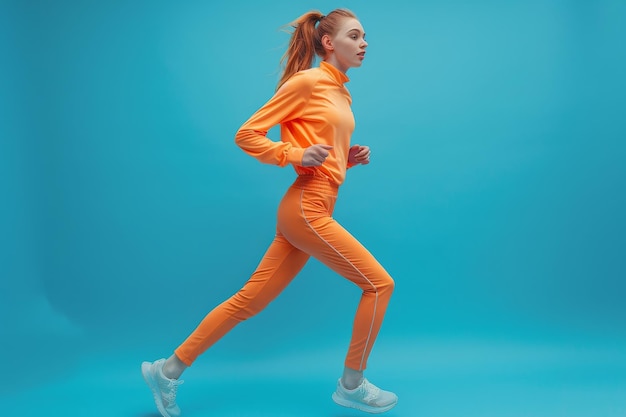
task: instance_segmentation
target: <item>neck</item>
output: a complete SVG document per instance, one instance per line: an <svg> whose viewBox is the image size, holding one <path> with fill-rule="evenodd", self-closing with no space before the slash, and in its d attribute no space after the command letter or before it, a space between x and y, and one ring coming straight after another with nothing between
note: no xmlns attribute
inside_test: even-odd
<svg viewBox="0 0 626 417"><path fill-rule="evenodd" d="M335 56L331 54L331 55L325 58L324 61L332 65L336 68L338 69L345 74L346 74L349 68L350 67L344 67L336 60Z"/></svg>

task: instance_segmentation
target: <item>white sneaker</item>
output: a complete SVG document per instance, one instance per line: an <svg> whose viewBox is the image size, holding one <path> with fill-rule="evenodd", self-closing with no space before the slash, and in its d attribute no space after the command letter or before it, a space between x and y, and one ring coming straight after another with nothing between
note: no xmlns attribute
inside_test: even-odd
<svg viewBox="0 0 626 417"><path fill-rule="evenodd" d="M388 411L397 404L398 398L394 393L382 390L374 385L364 378L361 384L353 390L349 390L344 387L340 378L337 384L337 390L333 393L332 398L336 403L342 406L353 408L370 413L380 413Z"/></svg>
<svg viewBox="0 0 626 417"><path fill-rule="evenodd" d="M157 408L163 417L176 417L180 416L180 409L176 404L175 400L178 386L182 384L183 380L170 379L164 376L162 370L166 360L161 358L153 363L147 362L142 362L141 369L144 379L152 391Z"/></svg>

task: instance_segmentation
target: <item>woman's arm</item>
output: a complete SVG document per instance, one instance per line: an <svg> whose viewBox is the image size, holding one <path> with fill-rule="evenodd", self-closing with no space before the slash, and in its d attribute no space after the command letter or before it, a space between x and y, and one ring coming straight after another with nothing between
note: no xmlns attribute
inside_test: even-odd
<svg viewBox="0 0 626 417"><path fill-rule="evenodd" d="M309 78L300 74L295 74L286 83L282 85L272 98L250 117L241 127L236 134L235 141L240 148L263 163L272 164L280 166L291 164L301 165L305 149L295 147L290 143L278 141L273 141L266 136L268 131L275 126L301 116L311 95L313 84Z"/></svg>

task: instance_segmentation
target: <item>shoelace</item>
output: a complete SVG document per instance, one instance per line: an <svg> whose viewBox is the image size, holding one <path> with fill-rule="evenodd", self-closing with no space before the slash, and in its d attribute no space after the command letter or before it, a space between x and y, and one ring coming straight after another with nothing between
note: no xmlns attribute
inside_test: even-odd
<svg viewBox="0 0 626 417"><path fill-rule="evenodd" d="M162 396L169 404L173 404L175 401L175 399L177 391L179 385L183 384L184 380L169 380L167 385L168 391L164 393L162 391Z"/></svg>
<svg viewBox="0 0 626 417"><path fill-rule="evenodd" d="M374 401L378 398L380 391L380 389L371 383L366 379L363 381L362 388L365 392L364 401L367 403Z"/></svg>

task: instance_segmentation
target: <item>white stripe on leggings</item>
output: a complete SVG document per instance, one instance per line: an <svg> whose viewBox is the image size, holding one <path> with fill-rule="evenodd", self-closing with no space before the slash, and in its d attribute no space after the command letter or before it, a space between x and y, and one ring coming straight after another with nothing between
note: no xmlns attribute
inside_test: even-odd
<svg viewBox="0 0 626 417"><path fill-rule="evenodd" d="M303 207L303 195L305 190L303 188L301 191L300 203L302 216L306 223L310 228L318 237L318 238L329 246L332 249L342 258L358 272L361 276L364 279L370 284L375 291L375 297L374 310L370 327L361 359L358 371L362 371L361 370L367 349L371 336L376 315L378 296L378 292L376 287L354 264L344 256L334 247L327 241L312 227L307 218L304 212Z"/></svg>

